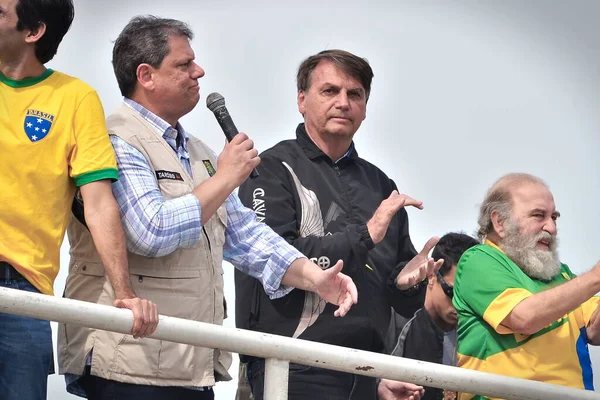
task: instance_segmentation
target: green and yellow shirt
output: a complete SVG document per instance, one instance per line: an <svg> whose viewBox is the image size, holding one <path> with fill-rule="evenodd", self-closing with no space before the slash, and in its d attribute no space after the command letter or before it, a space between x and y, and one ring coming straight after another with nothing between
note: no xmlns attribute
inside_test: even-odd
<svg viewBox="0 0 600 400"><path fill-rule="evenodd" d="M529 336L514 332L500 324L519 302L530 296L561 284L575 277L566 264L562 264L560 273L549 283L530 278L494 244L489 241L466 251L458 263L455 281L453 302L458 312L458 367L584 389L593 390L593 375L587 341L586 328L600 301L600 297L594 297L538 332ZM458 397L463 400L474 399L484 399L488 397L463 393Z"/></svg>

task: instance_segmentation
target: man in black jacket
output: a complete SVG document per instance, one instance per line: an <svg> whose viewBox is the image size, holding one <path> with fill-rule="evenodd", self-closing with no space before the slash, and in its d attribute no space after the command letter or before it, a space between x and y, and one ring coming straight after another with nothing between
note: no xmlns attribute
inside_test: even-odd
<svg viewBox="0 0 600 400"><path fill-rule="evenodd" d="M462 233L449 233L441 237L431 255L436 259L443 259L444 262L440 269L428 278L424 307L416 311L415 315L407 322L403 326L399 332L390 330L387 335L394 336L395 344L392 354L396 356L447 365L456 366L456 345L457 341L456 328L458 320L456 310L452 304L453 287L457 264L464 251L480 243L474 238ZM394 389L398 386L403 387L404 383L382 379L377 392L380 400L397 400L401 397L394 395ZM420 400L437 400L456 399L456 393L444 391L437 388L425 387L425 392Z"/></svg>
<svg viewBox="0 0 600 400"><path fill-rule="evenodd" d="M419 254L415 251L409 235L407 214L403 206L422 208L422 202L398 192L394 183L378 168L359 157L352 139L365 117L373 72L367 61L348 52L339 50L327 50L306 59L298 70L298 107L305 120L296 130L296 139L284 141L261 154L260 178L246 181L240 188L240 198L245 205L254 209L259 218L324 269L334 265L338 259L344 260L344 273L352 277L359 291L359 301L344 318L334 318L329 305L317 296L297 289L280 299L270 301L261 291L256 280L236 273L236 323L238 327L381 353L390 318L390 306L409 317L422 305L424 293L422 281L442 264L427 257L437 240L433 237ZM289 399L367 400L376 398L376 379L362 376L290 364ZM263 360L243 357L243 361L249 361L248 374L255 399L262 399L264 368ZM407 398L418 399L421 387L407 383Z"/></svg>

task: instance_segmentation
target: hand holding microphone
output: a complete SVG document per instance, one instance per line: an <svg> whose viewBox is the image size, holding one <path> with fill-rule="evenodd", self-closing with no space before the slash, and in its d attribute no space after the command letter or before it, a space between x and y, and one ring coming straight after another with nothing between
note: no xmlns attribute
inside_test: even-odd
<svg viewBox="0 0 600 400"><path fill-rule="evenodd" d="M242 163L246 165L251 164L255 167L260 161L257 150L253 146L253 142L243 133L238 136L239 132L234 124L230 115L225 105L225 100L223 96L215 92L208 95L207 100L207 108L213 112L228 141L230 146L236 163ZM250 178L254 179L260 175L253 167L250 173ZM227 156L227 147L222 156Z"/></svg>

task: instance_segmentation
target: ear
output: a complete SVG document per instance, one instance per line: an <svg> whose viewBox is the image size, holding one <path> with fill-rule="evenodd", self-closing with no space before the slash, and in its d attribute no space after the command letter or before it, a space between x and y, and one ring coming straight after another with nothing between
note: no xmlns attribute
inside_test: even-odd
<svg viewBox="0 0 600 400"><path fill-rule="evenodd" d="M500 238L504 238L506 235L506 230L504 226L504 224L505 220L500 219L500 214L496 211L492 211L490 218L493 225L493 228Z"/></svg>
<svg viewBox="0 0 600 400"><path fill-rule="evenodd" d="M148 64L142 63L137 67L136 71L136 75L138 83L141 87L147 90L153 90L155 86L154 78L153 74L154 68Z"/></svg>
<svg viewBox="0 0 600 400"><path fill-rule="evenodd" d="M45 33L46 31L46 27L45 23L41 22L40 22L39 26L35 29L27 32L25 39L26 44L27 43L34 43L38 42Z"/></svg>
<svg viewBox="0 0 600 400"><path fill-rule="evenodd" d="M301 90L302 91L298 91L297 98L298 109L300 113L304 116L305 114L305 101L306 99L305 92Z"/></svg>

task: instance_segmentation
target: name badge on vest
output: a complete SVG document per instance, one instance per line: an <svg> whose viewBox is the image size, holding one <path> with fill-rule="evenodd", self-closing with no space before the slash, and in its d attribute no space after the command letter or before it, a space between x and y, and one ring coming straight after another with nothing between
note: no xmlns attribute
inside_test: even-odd
<svg viewBox="0 0 600 400"><path fill-rule="evenodd" d="M183 179L180 173L163 170L158 170L154 172L156 172L157 180L167 179L168 180L172 180L183 181Z"/></svg>
<svg viewBox="0 0 600 400"><path fill-rule="evenodd" d="M202 160L208 172L211 177L216 173L216 171L213 166L210 160Z"/></svg>

